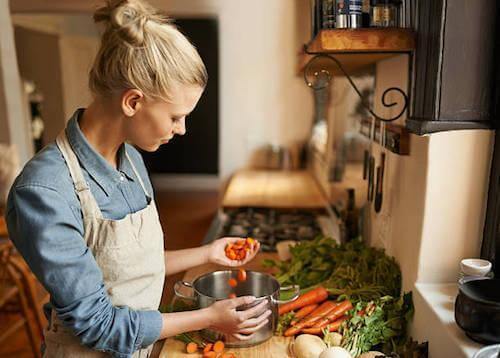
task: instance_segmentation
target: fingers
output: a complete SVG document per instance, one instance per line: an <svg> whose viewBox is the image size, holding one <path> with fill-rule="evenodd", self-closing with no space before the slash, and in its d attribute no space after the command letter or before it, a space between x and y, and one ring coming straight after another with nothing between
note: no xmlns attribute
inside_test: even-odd
<svg viewBox="0 0 500 358"><path fill-rule="evenodd" d="M239 313L242 320L243 321L245 321L258 315L267 307L268 301L264 300L255 306L244 311L240 311Z"/></svg>
<svg viewBox="0 0 500 358"><path fill-rule="evenodd" d="M242 296L236 298L230 299L231 304L232 308L235 308L239 306L248 304L253 303L256 299L256 297L252 296Z"/></svg>
<svg viewBox="0 0 500 358"><path fill-rule="evenodd" d="M243 329L238 332L246 335L254 333L263 327L267 324L268 324L269 320L270 319L266 318L258 325L253 327Z"/></svg>
<svg viewBox="0 0 500 358"><path fill-rule="evenodd" d="M232 336L238 340L242 341L246 341L252 339L254 335L254 334L247 335L237 334L232 334Z"/></svg>
<svg viewBox="0 0 500 358"><path fill-rule="evenodd" d="M244 321L243 323L239 325L239 328L252 328L260 325L262 322L267 321L272 312L271 310L266 310L261 316L249 319ZM240 333L242 332L241 330Z"/></svg>

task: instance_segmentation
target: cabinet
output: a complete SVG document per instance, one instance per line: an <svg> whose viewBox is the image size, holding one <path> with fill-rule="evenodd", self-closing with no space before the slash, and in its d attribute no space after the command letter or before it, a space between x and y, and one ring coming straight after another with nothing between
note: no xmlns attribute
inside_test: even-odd
<svg viewBox="0 0 500 358"><path fill-rule="evenodd" d="M494 127L494 118L492 114L495 70L494 49L495 40L496 21L498 6L494 0L423 0L418 3L416 14L416 47L412 77L412 97L409 117L405 126L412 132L420 135L441 131L461 129L489 129Z"/></svg>

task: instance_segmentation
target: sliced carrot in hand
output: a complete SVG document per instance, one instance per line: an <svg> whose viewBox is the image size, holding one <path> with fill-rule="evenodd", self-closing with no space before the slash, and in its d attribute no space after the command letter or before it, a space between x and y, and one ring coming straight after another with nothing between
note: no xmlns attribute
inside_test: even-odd
<svg viewBox="0 0 500 358"><path fill-rule="evenodd" d="M222 353L225 347L225 346L224 342L220 341L216 341L213 346L213 351L217 353Z"/></svg>
<svg viewBox="0 0 500 358"><path fill-rule="evenodd" d="M194 342L189 342L186 346L186 352L190 354L195 353L198 351L198 345Z"/></svg>
<svg viewBox="0 0 500 358"><path fill-rule="evenodd" d="M213 345L213 343L207 343L204 348L203 351L205 353L212 351Z"/></svg>

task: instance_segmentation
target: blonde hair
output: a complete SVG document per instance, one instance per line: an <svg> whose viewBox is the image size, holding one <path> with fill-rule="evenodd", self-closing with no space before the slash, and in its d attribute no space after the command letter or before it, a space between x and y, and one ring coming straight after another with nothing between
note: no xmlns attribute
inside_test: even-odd
<svg viewBox="0 0 500 358"><path fill-rule="evenodd" d="M94 21L105 25L100 47L89 75L89 88L96 95L109 96L120 91L134 88L141 91L148 97L169 101L172 97L172 93L178 85L195 85L205 88L207 81L207 74L206 69L196 49L189 41L171 22L166 16L142 0L107 0L105 5L97 9L94 15Z"/></svg>

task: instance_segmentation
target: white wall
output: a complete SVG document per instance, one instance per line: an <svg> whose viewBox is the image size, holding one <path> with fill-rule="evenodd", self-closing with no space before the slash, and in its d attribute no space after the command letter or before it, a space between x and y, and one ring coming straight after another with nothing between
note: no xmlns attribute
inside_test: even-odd
<svg viewBox="0 0 500 358"><path fill-rule="evenodd" d="M301 44L307 40L308 34L307 29L308 13L303 11L307 6L307 1L293 2L289 0L257 0L253 1L239 0L223 0L201 1L172 0L162 1L152 1L157 6L162 8L173 16L196 16L211 15L219 18L220 65L220 176L225 177L244 165L248 160L253 150L266 143L285 144L292 141L305 139L309 133L312 116L312 97L302 78L296 75L297 54Z"/></svg>

